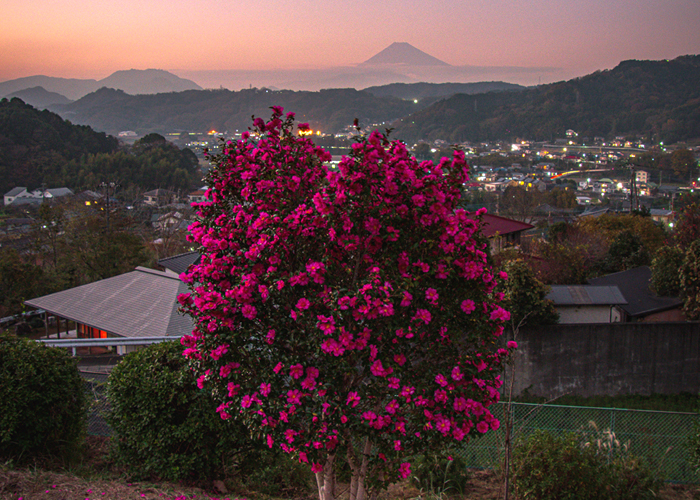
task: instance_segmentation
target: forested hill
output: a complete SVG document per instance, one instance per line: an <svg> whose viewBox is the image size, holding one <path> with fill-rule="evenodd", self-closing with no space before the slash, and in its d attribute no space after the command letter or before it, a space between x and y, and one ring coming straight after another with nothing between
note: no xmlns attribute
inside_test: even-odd
<svg viewBox="0 0 700 500"><path fill-rule="evenodd" d="M565 130L573 129L582 137L610 137L629 134L642 135L669 143L700 137L700 56L692 55L664 61L624 61L612 70L600 71L574 80L541 86L517 92L504 92L469 95L460 94L440 101L395 123L395 137L411 142L423 139L442 139L452 142L523 138L538 140L550 140L564 135Z"/></svg>
<svg viewBox="0 0 700 500"><path fill-rule="evenodd" d="M312 128L324 132L338 132L358 118L362 124L389 122L408 115L422 105L393 97L377 97L369 93L352 89L334 89L312 92L260 89L248 89L236 92L223 89L132 96L120 91L104 88L68 105L51 108L72 122L89 125L95 129L115 134L125 130L133 130L140 134L151 132L194 131L202 132L212 130L233 132L246 129L251 123L251 116L270 117L270 106L278 105L295 112L300 122L309 122Z"/></svg>
<svg viewBox="0 0 700 500"><path fill-rule="evenodd" d="M520 85L503 82L492 81L490 82L460 83L396 83L366 88L363 90L379 97L393 96L403 99L420 99L429 98L446 97L461 93L466 94L476 94L489 92L506 91L517 91L524 90L526 87Z"/></svg>
<svg viewBox="0 0 700 500"><path fill-rule="evenodd" d="M77 126L65 121L56 114L45 110L40 112L19 99L15 98L10 100L4 99L0 100L0 193L4 193L16 186L24 186L39 187L44 172L60 169L70 160L77 160L88 154L109 153L117 150L118 142L116 138L97 132L86 126Z"/></svg>
<svg viewBox="0 0 700 500"><path fill-rule="evenodd" d="M52 112L37 110L17 98L0 100L0 195L15 187L21 186L33 189L45 184L49 187L68 187L75 191L96 188L102 181L118 181L124 188L134 186L145 190L159 187L188 190L200 181L197 157L188 149L181 150L156 134L145 137L131 147L120 146L117 139L83 125L74 125Z"/></svg>

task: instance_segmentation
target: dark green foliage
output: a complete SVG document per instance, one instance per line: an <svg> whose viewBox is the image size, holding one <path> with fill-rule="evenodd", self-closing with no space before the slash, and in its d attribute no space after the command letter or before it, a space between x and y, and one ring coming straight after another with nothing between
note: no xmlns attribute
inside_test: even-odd
<svg viewBox="0 0 700 500"><path fill-rule="evenodd" d="M78 372L75 360L68 355L66 351L45 346L35 341L0 335L0 457L13 459L23 462L39 457L51 457L66 461L73 457L82 444L86 426L86 401L83 380Z"/></svg>
<svg viewBox="0 0 700 500"><path fill-rule="evenodd" d="M684 255L682 250L677 247L665 246L658 249L653 258L651 268L652 272L651 279L651 286L655 293L660 296L677 297L681 294L679 276L679 270L683 262Z"/></svg>
<svg viewBox="0 0 700 500"><path fill-rule="evenodd" d="M684 305L683 310L688 320L696 320L700 319L700 240L694 240L686 250L683 262L680 269L679 279L682 296L684 299Z"/></svg>
<svg viewBox="0 0 700 500"><path fill-rule="evenodd" d="M512 476L513 486L520 500L556 499L561 500L631 500L656 498L663 481L655 477L653 471L638 457L631 455L624 444L616 441L614 434L605 431L598 436L586 438L576 433L569 433L557 436L545 431L538 430L522 441L516 443L512 456L513 471Z"/></svg>
<svg viewBox="0 0 700 500"><path fill-rule="evenodd" d="M246 432L228 420L221 420L215 411L216 405L209 391L199 390L182 354L182 348L176 341L153 345L128 355L114 369L109 378L107 394L111 410L107 420L115 433L113 440L113 455L117 463L127 467L129 475L135 478L159 478L170 480L213 478L222 473L233 461L236 455L248 450L251 445Z"/></svg>
<svg viewBox="0 0 700 500"><path fill-rule="evenodd" d="M273 450L254 450L247 454L243 460L239 460L235 467L228 476L226 482L227 487L242 495L251 496L251 490L260 495L266 495L285 498L295 498L306 497L310 489L315 488L315 478L308 464L296 462L287 454L277 448Z"/></svg>
<svg viewBox="0 0 700 500"><path fill-rule="evenodd" d="M529 327L546 324L554 324L558 322L559 316L554 307L552 301L546 299L549 288L537 279L531 268L523 260L513 260L504 263L500 269L508 274L508 278L498 291L504 292L503 308L510 312L513 328L526 325Z"/></svg>
<svg viewBox="0 0 700 500"><path fill-rule="evenodd" d="M0 249L0 317L15 315L23 312L24 308L23 302L32 298L57 291L56 284L52 278L43 272L42 268L34 264L23 261L18 253L12 248L5 247Z"/></svg>
<svg viewBox="0 0 700 500"><path fill-rule="evenodd" d="M448 455L444 453L429 453L415 458L411 463L412 473L410 477L414 485L423 492L431 492L438 495L462 495L466 491L469 480L469 475L465 461L458 455Z"/></svg>
<svg viewBox="0 0 700 500"><path fill-rule="evenodd" d="M44 184L50 187L69 187L76 192L86 189L96 189L100 182L116 180L125 188L136 185L147 190L159 187L181 190L189 190L199 182L198 161L195 155L187 149L181 150L157 134L149 134L131 148L119 145L117 139L83 125L75 125L48 111L39 111L17 99L2 99L0 103L0 192L6 192L17 186L24 186L31 189Z"/></svg>
<svg viewBox="0 0 700 500"><path fill-rule="evenodd" d="M613 273L628 270L639 266L648 265L650 262L649 254L644 247L641 238L635 234L630 230L624 230L614 236L610 244L602 265L602 269L603 273Z"/></svg>
<svg viewBox="0 0 700 500"><path fill-rule="evenodd" d="M38 111L17 98L10 100L4 99L0 100L0 192L6 192L16 186L37 187L49 172L60 171L68 161L77 161L84 156L116 151L118 143L116 139L105 134L96 132L85 126L77 126L48 111Z"/></svg>

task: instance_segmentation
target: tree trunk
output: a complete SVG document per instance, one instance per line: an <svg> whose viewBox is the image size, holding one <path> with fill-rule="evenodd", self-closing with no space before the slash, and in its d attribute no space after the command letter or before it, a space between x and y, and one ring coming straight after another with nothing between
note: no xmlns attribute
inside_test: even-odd
<svg viewBox="0 0 700 500"><path fill-rule="evenodd" d="M319 496L319 500L335 500L335 478L334 463L335 455L333 454L328 456L324 465L323 470L315 474L316 478Z"/></svg>

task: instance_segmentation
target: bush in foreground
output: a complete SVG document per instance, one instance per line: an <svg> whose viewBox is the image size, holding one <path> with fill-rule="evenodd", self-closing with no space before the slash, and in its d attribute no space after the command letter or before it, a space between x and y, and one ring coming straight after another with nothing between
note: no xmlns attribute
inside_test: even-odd
<svg viewBox="0 0 700 500"><path fill-rule="evenodd" d="M83 382L74 359L63 350L49 347L32 340L0 335L0 457L13 459L21 463L40 457L67 460L72 458L83 442L86 425L86 401Z"/></svg>
<svg viewBox="0 0 700 500"><path fill-rule="evenodd" d="M132 478L156 477L168 480L197 479L209 479L223 473L227 466L232 465L237 455L250 448L247 433L229 421L222 421L214 411L216 407L210 394L199 389L181 354L181 346L175 342L163 342L129 354L112 371L108 384L108 400L111 407L108 422L116 434L113 438L113 456L116 462L127 467Z"/></svg>
<svg viewBox="0 0 700 500"><path fill-rule="evenodd" d="M663 483L642 459L629 453L628 446L617 441L613 433L607 431L594 439L585 439L575 432L556 436L546 431L537 431L513 448L513 485L518 497L523 500L536 499L574 499L579 500L594 499L629 500L657 498L657 494Z"/></svg>

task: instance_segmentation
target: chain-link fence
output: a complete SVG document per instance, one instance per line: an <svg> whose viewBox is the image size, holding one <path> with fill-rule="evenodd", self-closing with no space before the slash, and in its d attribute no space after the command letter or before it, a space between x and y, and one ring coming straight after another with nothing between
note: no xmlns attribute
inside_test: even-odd
<svg viewBox="0 0 700 500"><path fill-rule="evenodd" d="M698 481L689 463L690 454L689 439L695 426L700 420L700 414L621 409L518 403L511 403L511 439L514 444L536 430L548 431L557 434L569 432L579 432L584 438L593 441L598 438L611 435L623 446L629 443L630 453L644 457L654 467L658 469L664 480L679 483L694 483ZM503 423L498 430L489 432L479 439L475 439L458 451L469 467L482 468L498 468L503 459L507 409L506 403L500 403L490 411ZM107 374L83 372L89 399L88 435L110 436L112 432L104 418L108 409L105 393Z"/></svg>
<svg viewBox="0 0 700 500"><path fill-rule="evenodd" d="M106 436L110 436L113 432L105 420L105 416L109 407L106 399L105 388L108 378L108 374L104 373L80 372L85 381L85 387L88 404L88 425L87 432L89 435Z"/></svg>
<svg viewBox="0 0 700 500"><path fill-rule="evenodd" d="M689 463L690 454L689 439L700 417L697 413L685 413L553 405L541 405L521 403L511 403L511 440L516 446L518 441L538 429L556 434L578 431L586 441L593 442L598 439L612 438L618 441L620 446L628 445L631 453L643 457L655 468L666 481L682 483L694 483L698 481ZM469 467L498 468L503 459L507 408L506 403L499 403L491 412L503 422L499 429L469 443L459 452Z"/></svg>

